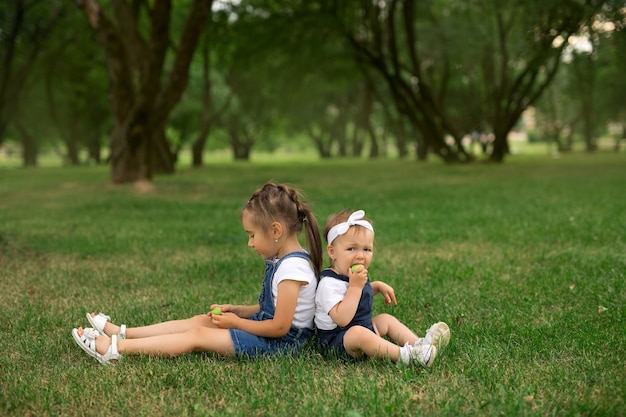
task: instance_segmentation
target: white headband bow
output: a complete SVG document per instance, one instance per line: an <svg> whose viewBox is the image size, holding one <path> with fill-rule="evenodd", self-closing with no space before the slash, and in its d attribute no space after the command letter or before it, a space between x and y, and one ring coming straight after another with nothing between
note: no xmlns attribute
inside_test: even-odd
<svg viewBox="0 0 626 417"><path fill-rule="evenodd" d="M362 220L366 213L362 210L359 210L352 213L349 217L347 221L338 224L332 227L329 231L327 237L327 241L329 245L339 236L344 234L348 231L351 226L358 225L364 227L374 233L374 229L370 222L366 220Z"/></svg>

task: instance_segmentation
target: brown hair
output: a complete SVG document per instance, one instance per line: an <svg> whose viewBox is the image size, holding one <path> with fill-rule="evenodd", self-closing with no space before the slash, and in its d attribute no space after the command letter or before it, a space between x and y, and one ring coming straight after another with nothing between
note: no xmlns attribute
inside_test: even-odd
<svg viewBox="0 0 626 417"><path fill-rule="evenodd" d="M252 214L252 221L261 227L269 228L272 222L278 220L282 222L287 229L287 234L300 234L304 225L306 232L307 248L317 277L322 269L322 256L321 239L317 223L314 214L303 200L301 193L297 189L281 184L276 184L269 182L260 189L255 191L243 208Z"/></svg>
<svg viewBox="0 0 626 417"><path fill-rule="evenodd" d="M331 228L338 224L348 221L348 218L357 210L347 209L340 212L333 214L329 215L326 222L324 230L324 238L327 242L328 238L328 234ZM373 224L372 220L366 217L363 217L362 220L365 220Z"/></svg>

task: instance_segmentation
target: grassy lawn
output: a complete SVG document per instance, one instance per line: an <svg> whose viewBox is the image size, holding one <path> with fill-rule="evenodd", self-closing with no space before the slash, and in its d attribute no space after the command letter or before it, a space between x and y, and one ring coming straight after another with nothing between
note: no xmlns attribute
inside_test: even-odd
<svg viewBox="0 0 626 417"><path fill-rule="evenodd" d="M624 154L601 153L594 155L567 155L555 160L545 155L515 155L502 165L444 166L438 163L418 164L412 161L364 161L219 163L199 170L183 169L174 176L155 178L156 192L139 194L132 186L110 186L108 168L0 169L0 415L245 416L369 416L387 415L626 416L626 159ZM249 248L239 222L239 210L253 191L269 179L302 188L323 225L328 214L344 208L362 208L374 220L377 247L369 274L394 286L399 304L388 308L378 299L374 310L393 314L421 334L438 319L450 324L453 341L430 369L400 368L384 361L355 363L324 359L310 346L301 356L254 360L227 360L208 354L193 354L171 359L129 357L115 367L102 367L74 344L69 330L86 323L86 311L104 311L118 324L141 325L204 313L212 302L255 303L263 276L263 261Z"/></svg>

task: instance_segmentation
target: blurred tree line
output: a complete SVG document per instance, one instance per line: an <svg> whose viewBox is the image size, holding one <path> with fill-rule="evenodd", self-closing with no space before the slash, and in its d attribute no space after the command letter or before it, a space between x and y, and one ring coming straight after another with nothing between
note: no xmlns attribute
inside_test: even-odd
<svg viewBox="0 0 626 417"><path fill-rule="evenodd" d="M597 139L611 125L616 138L623 138L626 124L626 1L603 0L239 0L14 0L0 4L0 145L10 141L20 144L25 166L35 166L41 148L51 148L71 164L90 162L111 164L112 181L119 183L152 178L155 173L173 173L180 149L191 148L194 167L203 165L202 154L210 148L229 146L236 159L248 159L253 148L272 149L280 144L313 144L322 158L358 156L380 157L392 145L403 159L413 150L420 161L433 154L449 163L473 161L476 157L467 143L480 142L486 159L501 163L509 152L508 138L527 110L533 108L537 125L530 135L556 142L560 150L570 149L575 136L581 137L589 151L597 148Z"/></svg>

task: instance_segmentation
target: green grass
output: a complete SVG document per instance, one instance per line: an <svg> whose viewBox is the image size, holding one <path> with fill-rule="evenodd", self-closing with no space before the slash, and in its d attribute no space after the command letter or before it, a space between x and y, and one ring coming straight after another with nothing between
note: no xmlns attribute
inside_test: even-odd
<svg viewBox="0 0 626 417"><path fill-rule="evenodd" d="M593 155L567 155L555 160L542 155L510 157L504 165L443 166L437 163L420 164L410 161L366 161L218 163L199 170L183 169L174 176L156 177L154 193L139 193L131 186L110 186L108 168L0 169L0 415L362 416L393 415L626 416L626 161L624 154L600 153ZM269 179L300 187L312 204L322 225L329 213L348 207L365 209L376 228L376 253L370 271L372 278L384 280L395 288L399 305L387 308L377 299L375 311L392 313L420 333L436 320L446 321L452 329L452 342L430 369L399 368L385 361L354 363L324 359L309 347L301 356L254 360L227 360L208 354L192 354L173 359L132 357L109 369L84 354L71 340L70 329L85 324L86 311L105 311L118 323L140 325L204 313L212 302L254 303L262 281L262 260L246 246L246 236L239 225L239 210L253 191ZM599 305L608 309L599 315Z"/></svg>

